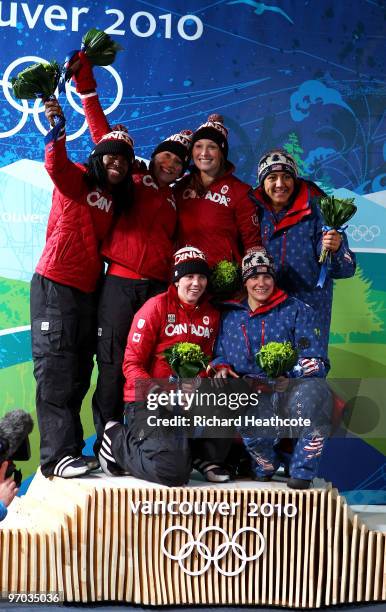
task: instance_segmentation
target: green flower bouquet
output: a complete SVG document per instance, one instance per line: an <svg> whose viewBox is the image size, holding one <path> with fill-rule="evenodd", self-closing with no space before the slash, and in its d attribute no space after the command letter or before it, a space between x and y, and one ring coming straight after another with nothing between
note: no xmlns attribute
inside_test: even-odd
<svg viewBox="0 0 386 612"><path fill-rule="evenodd" d="M233 294L239 289L241 284L240 269L237 263L225 260L221 260L213 269L211 277L211 289L216 296L223 297L231 296Z"/></svg>
<svg viewBox="0 0 386 612"><path fill-rule="evenodd" d="M35 99L40 98L47 101L54 94L60 78L61 70L59 64L55 61L44 63L36 63L29 66L23 70L15 77L11 79L12 86L15 97L21 99Z"/></svg>
<svg viewBox="0 0 386 612"><path fill-rule="evenodd" d="M117 52L124 48L114 41L111 37L102 30L92 28L83 36L81 49L83 50L92 64L99 66L107 66L112 64L115 60Z"/></svg>
<svg viewBox="0 0 386 612"><path fill-rule="evenodd" d="M343 225L355 215L357 208L354 202L354 198L339 199L332 196L319 198L319 206L323 216L324 222L323 231L327 231L334 229L341 233L344 230ZM320 255L319 262L322 263L326 262L328 257L331 253L327 250L323 248Z"/></svg>
<svg viewBox="0 0 386 612"><path fill-rule="evenodd" d="M183 378L194 378L203 370L205 370L209 362L209 358L202 350L198 344L186 342L178 342L166 349L163 354L166 358L167 362L170 366L178 379Z"/></svg>
<svg viewBox="0 0 386 612"><path fill-rule="evenodd" d="M298 360L298 352L289 341L283 342L276 342L272 341L262 346L260 350L256 355L256 362L258 366L260 366L269 379L274 379L280 377L291 370L296 364Z"/></svg>

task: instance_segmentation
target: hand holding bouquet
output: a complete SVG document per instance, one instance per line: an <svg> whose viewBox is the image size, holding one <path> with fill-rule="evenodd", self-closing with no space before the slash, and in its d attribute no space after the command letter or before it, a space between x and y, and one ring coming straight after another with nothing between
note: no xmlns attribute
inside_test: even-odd
<svg viewBox="0 0 386 612"><path fill-rule="evenodd" d="M324 221L323 231L328 232L333 229L342 234L345 228L343 225L353 217L357 210L353 198L341 199L336 198L333 196L327 196L319 199L319 205ZM331 250L326 248L323 244L319 259L319 263L323 264L321 269L317 287L323 287L327 274L327 260L331 258Z"/></svg>
<svg viewBox="0 0 386 612"><path fill-rule="evenodd" d="M175 375L178 379L183 378L195 378L201 371L205 370L209 362L209 358L202 350L198 344L186 342L177 342L171 347L164 350L164 355L168 363L172 369Z"/></svg>
<svg viewBox="0 0 386 612"><path fill-rule="evenodd" d="M291 370L296 364L298 360L298 351L294 349L289 341L283 342L276 342L272 341L262 346L260 350L256 355L256 364L261 367L268 378L275 379L282 376Z"/></svg>
<svg viewBox="0 0 386 612"><path fill-rule="evenodd" d="M354 216L357 210L353 198L341 199L336 198L333 196L321 197L319 201L319 206L323 216L324 222L323 231L327 231L334 229L340 233L344 231L343 225ZM327 259L329 252L326 248L322 248L319 260L320 263L324 263Z"/></svg>

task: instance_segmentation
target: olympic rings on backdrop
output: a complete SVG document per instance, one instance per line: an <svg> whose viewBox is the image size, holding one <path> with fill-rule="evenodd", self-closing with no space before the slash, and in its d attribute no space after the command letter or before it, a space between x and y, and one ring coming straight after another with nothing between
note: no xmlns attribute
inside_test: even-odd
<svg viewBox="0 0 386 612"><path fill-rule="evenodd" d="M355 241L365 240L367 242L371 242L376 238L380 236L381 231L378 225L367 226L362 224L357 226L353 224L350 224L347 229L347 235Z"/></svg>
<svg viewBox="0 0 386 612"><path fill-rule="evenodd" d="M258 529L251 527L245 527L238 529L230 540L225 530L216 526L210 526L202 529L195 540L190 530L182 526L171 526L163 534L161 544L161 550L169 559L178 561L179 566L183 572L191 576L198 576L204 574L209 568L212 561L219 573L225 576L235 576L241 573L245 568L247 562L257 560L264 551L265 545L265 541L263 536ZM173 532L179 530L186 533L188 537L188 541L182 546L177 554L173 554L166 549L165 545L165 541L168 535ZM248 557L245 550L236 540L241 534L248 532L255 533L259 540L258 552ZM195 548L205 561L204 565L201 569L192 571L186 568L183 561L190 556ZM212 555L210 548L205 544L201 540L204 535L212 531L218 532L223 536L225 541L217 546ZM226 556L230 549L237 558L241 560L240 566L234 570L225 570L220 567L219 560Z"/></svg>
<svg viewBox="0 0 386 612"><path fill-rule="evenodd" d="M11 73L21 64L28 63L45 62L45 59L37 56L23 56L11 62L5 70L2 78L0 82L5 99L13 109L21 113L21 117L16 126L4 132L0 132L0 138L5 138L13 136L19 132L25 125L29 115L32 115L36 126L43 135L46 135L48 131L43 125L39 115L44 111L44 107L40 99L34 100L32 108L29 107L27 100L15 100L11 94L12 87L10 80ZM106 115L110 114L117 108L121 101L123 96L123 85L119 73L111 66L105 66L104 68L112 75L116 83L117 90L114 100L110 106L104 110ZM77 103L74 98L75 88L70 83L66 83L66 95L69 102L73 109L84 117L84 112L82 106ZM82 126L74 133L66 136L68 141L74 140L83 134L87 128L87 123L84 119Z"/></svg>

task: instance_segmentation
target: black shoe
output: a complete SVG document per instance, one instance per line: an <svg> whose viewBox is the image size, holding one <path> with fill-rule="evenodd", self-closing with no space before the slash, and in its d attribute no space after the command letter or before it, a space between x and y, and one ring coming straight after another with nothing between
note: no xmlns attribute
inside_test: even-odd
<svg viewBox="0 0 386 612"><path fill-rule="evenodd" d="M254 480L260 482L268 482L272 480L272 476L270 475L263 476L254 475Z"/></svg>
<svg viewBox="0 0 386 612"><path fill-rule="evenodd" d="M227 482L231 480L231 475L229 471L223 467L217 464L212 463L203 461L197 459L193 463L194 468L200 472L205 478L208 482L219 483Z"/></svg>
<svg viewBox="0 0 386 612"><path fill-rule="evenodd" d="M100 464L98 458L93 455L82 455L82 459L84 460L88 467L90 471L95 471L99 469L100 468Z"/></svg>
<svg viewBox="0 0 386 612"><path fill-rule="evenodd" d="M287 483L287 487L294 489L309 489L312 483L312 480L309 480L297 478L290 478Z"/></svg>
<svg viewBox="0 0 386 612"><path fill-rule="evenodd" d="M100 466L105 474L109 476L119 476L130 475L130 473L121 469L117 463L112 453L110 433L119 423L110 421L106 425L102 439L101 447L99 453L98 457Z"/></svg>
<svg viewBox="0 0 386 612"><path fill-rule="evenodd" d="M67 478L73 478L82 476L90 473L90 469L87 464L82 457L66 456L59 460L56 464L53 470L53 475L58 477Z"/></svg>

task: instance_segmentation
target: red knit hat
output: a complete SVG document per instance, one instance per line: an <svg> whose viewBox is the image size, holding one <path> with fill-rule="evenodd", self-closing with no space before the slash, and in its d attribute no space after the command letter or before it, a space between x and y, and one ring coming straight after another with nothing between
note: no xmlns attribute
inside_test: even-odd
<svg viewBox="0 0 386 612"><path fill-rule="evenodd" d="M218 114L213 114L208 117L208 121L197 128L193 135L192 142L192 147L199 139L208 139L214 141L219 147L223 154L225 159L227 159L228 153L228 143L227 139L228 135L228 131L223 124L224 118Z"/></svg>
<svg viewBox="0 0 386 612"><path fill-rule="evenodd" d="M191 151L191 144L193 132L190 130L182 130L181 132L171 135L159 144L154 150L151 156L152 159L157 154L164 151L170 152L178 156L183 165L183 169L185 170L189 164Z"/></svg>
<svg viewBox="0 0 386 612"><path fill-rule="evenodd" d="M210 269L205 254L197 248L192 246L185 246L177 251L174 255L173 282L175 282L187 274L202 274L209 278L210 274Z"/></svg>
<svg viewBox="0 0 386 612"><path fill-rule="evenodd" d="M104 135L97 144L91 154L91 156L102 155L124 155L130 162L134 162L134 141L128 133L122 130L115 130Z"/></svg>

